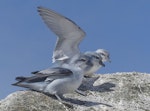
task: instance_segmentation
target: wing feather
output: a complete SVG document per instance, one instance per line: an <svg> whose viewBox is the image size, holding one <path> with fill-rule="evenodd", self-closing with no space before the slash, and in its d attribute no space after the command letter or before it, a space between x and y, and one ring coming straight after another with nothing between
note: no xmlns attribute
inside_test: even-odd
<svg viewBox="0 0 150 111"><path fill-rule="evenodd" d="M36 75L29 77L24 77L22 76L16 77L17 82L11 85L18 85L23 82L30 83L40 82L47 81L52 81L56 79L64 78L65 77L73 74L72 71L71 71L68 69L56 67L57 68L46 69L48 70L37 71L33 73Z"/></svg>
<svg viewBox="0 0 150 111"><path fill-rule="evenodd" d="M70 58L71 57L75 55L80 53L79 47L78 49L79 44L84 37L85 36L85 32L75 23L71 20L57 13L52 10L46 8L40 7L38 7L38 9L39 13L44 21L51 30L52 31L58 36L55 49L53 53L53 57L55 62L55 59L59 59L65 57L65 56Z"/></svg>
<svg viewBox="0 0 150 111"><path fill-rule="evenodd" d="M44 70L31 72L33 74L39 75L38 74L40 75L41 74L52 76L52 75L56 76L60 75L58 76L63 75L61 76L66 75L66 76L71 74L74 73L70 70L66 68L56 67L52 68L49 68Z"/></svg>

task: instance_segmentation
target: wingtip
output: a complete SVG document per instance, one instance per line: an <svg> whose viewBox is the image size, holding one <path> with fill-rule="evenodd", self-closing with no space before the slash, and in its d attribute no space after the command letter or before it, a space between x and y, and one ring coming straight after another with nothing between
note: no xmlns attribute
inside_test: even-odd
<svg viewBox="0 0 150 111"><path fill-rule="evenodd" d="M40 13L41 10L49 10L49 9L42 6L38 6L37 9Z"/></svg>
<svg viewBox="0 0 150 111"><path fill-rule="evenodd" d="M38 6L37 9L39 9L44 8L42 6Z"/></svg>
<svg viewBox="0 0 150 111"><path fill-rule="evenodd" d="M33 71L35 72L31 72L31 74L36 74L40 71Z"/></svg>
<svg viewBox="0 0 150 111"><path fill-rule="evenodd" d="M16 77L15 80L19 81L23 81L27 78L26 77L20 76L18 77Z"/></svg>
<svg viewBox="0 0 150 111"><path fill-rule="evenodd" d="M10 85L16 86L16 83L14 83Z"/></svg>
<svg viewBox="0 0 150 111"><path fill-rule="evenodd" d="M37 9L38 12L42 11L40 10L44 8L42 6L38 6Z"/></svg>
<svg viewBox="0 0 150 111"><path fill-rule="evenodd" d="M12 84L10 85L17 86L27 88L28 88L28 86L24 84L23 85L20 81Z"/></svg>
<svg viewBox="0 0 150 111"><path fill-rule="evenodd" d="M20 82L17 82L10 85L17 86L18 86L18 83Z"/></svg>

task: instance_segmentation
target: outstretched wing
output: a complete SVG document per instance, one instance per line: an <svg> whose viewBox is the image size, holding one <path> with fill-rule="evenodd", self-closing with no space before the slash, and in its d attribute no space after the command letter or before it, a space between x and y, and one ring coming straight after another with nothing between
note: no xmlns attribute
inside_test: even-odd
<svg viewBox="0 0 150 111"><path fill-rule="evenodd" d="M85 36L85 32L77 25L71 20L51 10L46 8L40 7L38 7L38 10L42 18L49 28L58 36L55 49L53 53L53 62L55 62L55 60L62 60L73 57L75 55L80 53L78 46L81 41L84 37Z"/></svg>

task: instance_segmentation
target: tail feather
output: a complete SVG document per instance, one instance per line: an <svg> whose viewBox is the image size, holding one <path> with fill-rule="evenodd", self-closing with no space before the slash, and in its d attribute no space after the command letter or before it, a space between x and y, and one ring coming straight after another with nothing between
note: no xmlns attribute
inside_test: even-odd
<svg viewBox="0 0 150 111"><path fill-rule="evenodd" d="M17 82L10 85L18 86L18 83L20 82Z"/></svg>
<svg viewBox="0 0 150 111"><path fill-rule="evenodd" d="M10 85L19 86L21 85L19 84L23 81L19 81L17 82Z"/></svg>
<svg viewBox="0 0 150 111"><path fill-rule="evenodd" d="M19 81L18 82L11 84L15 86L20 86L20 84L18 84L26 80L28 78L21 76L20 77L16 77L15 80Z"/></svg>
<svg viewBox="0 0 150 111"><path fill-rule="evenodd" d="M17 82L10 85L17 86L26 88L30 88L31 87L27 84L22 84L22 82L18 81L20 82Z"/></svg>

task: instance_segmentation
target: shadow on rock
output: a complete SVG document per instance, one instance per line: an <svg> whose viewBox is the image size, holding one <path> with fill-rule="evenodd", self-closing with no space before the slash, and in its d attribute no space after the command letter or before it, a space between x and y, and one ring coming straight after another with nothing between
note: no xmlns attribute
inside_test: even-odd
<svg viewBox="0 0 150 111"><path fill-rule="evenodd" d="M98 80L99 77L94 77L96 78L89 78L85 81L84 82L79 88L79 90L83 91L87 91L87 90L92 91L103 92L107 92L114 91L114 90L110 88L116 87L116 85L112 83L108 82L104 83L100 85L94 86L93 85L96 80Z"/></svg>
<svg viewBox="0 0 150 111"><path fill-rule="evenodd" d="M87 106L85 107L89 107L97 105L104 105L108 107L113 107L110 105L106 104L97 102L89 101L85 101L76 99L68 98L64 98L65 101L73 104Z"/></svg>

